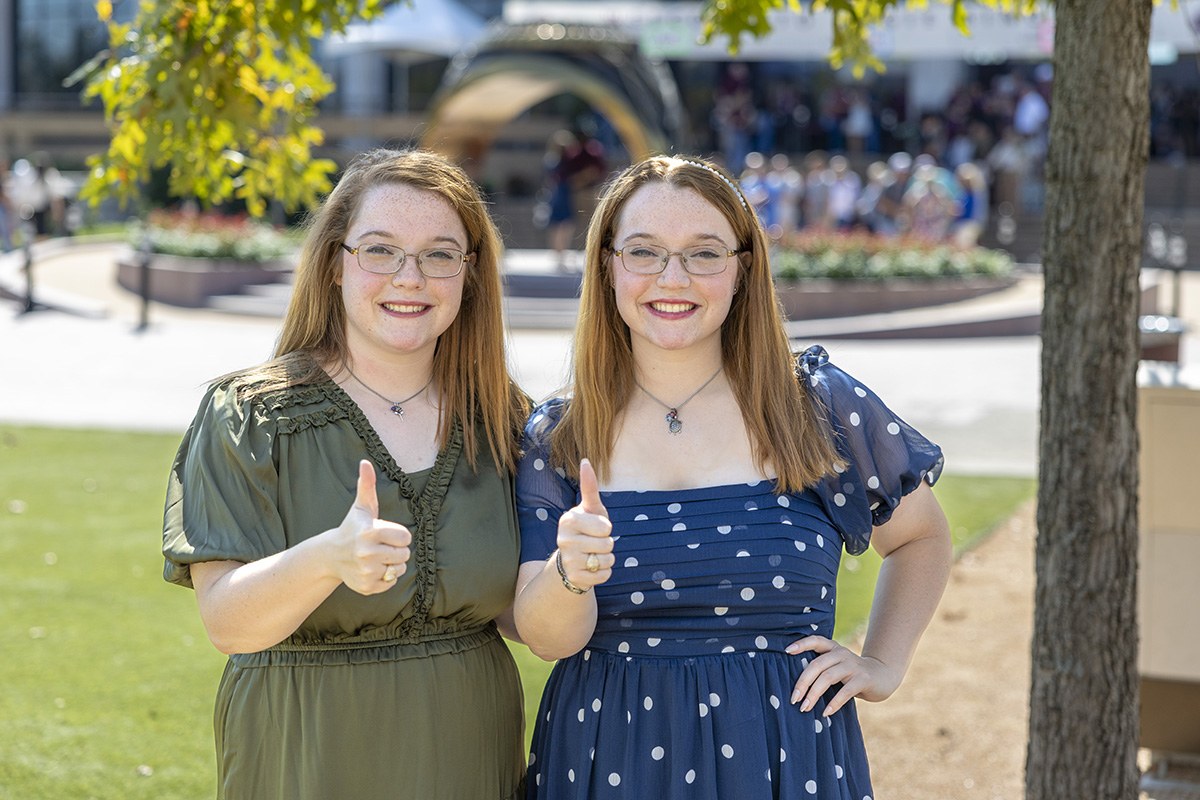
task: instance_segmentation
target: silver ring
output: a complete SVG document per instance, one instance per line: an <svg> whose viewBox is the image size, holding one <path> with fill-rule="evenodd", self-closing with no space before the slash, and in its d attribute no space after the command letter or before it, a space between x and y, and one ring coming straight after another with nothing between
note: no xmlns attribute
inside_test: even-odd
<svg viewBox="0 0 1200 800"><path fill-rule="evenodd" d="M600 563L596 553L588 553L585 565L586 570L592 573L594 573L598 571L600 567Z"/></svg>
<svg viewBox="0 0 1200 800"><path fill-rule="evenodd" d="M387 565L382 577L382 581L390 583L393 582L397 579L398 575L396 568L396 565Z"/></svg>

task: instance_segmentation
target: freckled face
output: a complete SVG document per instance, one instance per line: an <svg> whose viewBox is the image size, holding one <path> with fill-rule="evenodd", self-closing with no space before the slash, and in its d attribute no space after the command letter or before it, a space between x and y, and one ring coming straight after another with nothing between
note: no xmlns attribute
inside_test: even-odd
<svg viewBox="0 0 1200 800"><path fill-rule="evenodd" d="M468 252L467 230L455 209L440 195L405 184L388 184L373 187L363 195L357 215L347 231L345 242L350 249L378 242L402 249L410 255L395 275L372 274L360 268L355 255L342 250L342 270L338 278L347 317L347 338L351 354L360 357L385 357L399 353L416 354L426 351L431 358L438 337L448 329L460 310L467 266L456 276L449 278L430 278L419 272L414 254L432 248L450 248Z"/></svg>
<svg viewBox="0 0 1200 800"><path fill-rule="evenodd" d="M615 254L609 259L618 310L630 330L635 351L644 346L668 350L720 347L721 327L728 315L738 277L737 257L730 257L724 271L714 275L692 275L686 271L677 255L671 256L665 269L654 276L630 273ZM731 225L717 208L695 191L662 183L651 183L640 188L630 196L619 214L613 237L613 249L622 250L639 244L656 245L674 253L696 246L712 246L724 250L737 250L737 240Z"/></svg>

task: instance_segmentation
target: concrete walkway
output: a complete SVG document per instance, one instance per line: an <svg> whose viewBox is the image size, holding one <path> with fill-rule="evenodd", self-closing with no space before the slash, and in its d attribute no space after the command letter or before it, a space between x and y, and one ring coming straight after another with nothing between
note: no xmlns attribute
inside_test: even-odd
<svg viewBox="0 0 1200 800"><path fill-rule="evenodd" d="M148 328L139 331L140 300L115 284L115 257L123 246L105 242L45 243L35 253L35 296L53 308L20 315L20 299L0 300L0 422L181 432L191 418L208 379L270 357L279 323L278 318L151 305ZM1039 344L1037 337L853 341L838 341L836 335L821 337L834 362L874 388L899 414L945 448L949 469L955 473L1036 475ZM565 379L574 310L555 300L527 299L509 310L510 356L515 377L535 398L549 394ZM0 254L0 293L24 294L21 253ZM1182 303L1191 330L1200 332L1200 276L1189 276ZM1200 386L1200 337L1192 335L1185 344L1183 378ZM538 270L537 253L513 257L524 271Z"/></svg>

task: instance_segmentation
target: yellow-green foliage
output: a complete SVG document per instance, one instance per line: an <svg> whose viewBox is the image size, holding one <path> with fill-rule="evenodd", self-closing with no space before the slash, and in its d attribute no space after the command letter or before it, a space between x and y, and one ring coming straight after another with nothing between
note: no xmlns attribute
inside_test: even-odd
<svg viewBox="0 0 1200 800"><path fill-rule="evenodd" d="M333 84L312 59L312 43L331 31L342 31L355 16L369 17L379 12L382 0L142 0L132 24L113 20L111 0L96 3L99 18L108 25L110 47L79 69L72 80L87 79L85 97L101 99L112 134L108 151L89 160L90 175L81 195L93 202L114 195L124 202L136 195L138 185L156 168L169 168L170 190L177 196L193 196L210 205L240 198L255 216L263 215L268 200L276 199L290 209L314 204L319 194L328 190L335 164L312 156L312 148L323 143L323 132L312 124L318 102L333 90Z"/></svg>
<svg viewBox="0 0 1200 800"><path fill-rule="evenodd" d="M113 135L107 152L90 160L90 175L81 196L95 203L110 195L127 202L155 168L168 168L171 193L215 204L239 198L255 217L264 214L268 200L276 199L290 209L312 205L329 187L335 164L312 156L312 149L323 142L323 132L313 123L318 102L333 90L333 84L312 59L312 43L331 32L342 31L356 17L371 18L392 0L142 0L131 24L114 20L112 0L96 0L97 13L109 28L110 47L80 68L70 80L87 80L85 97L101 100ZM850 64L856 72L884 67L872 52L868 32L898 6L925 7L926 0L724 0L706 0L701 12L705 40L727 36L731 52L736 52L743 33L761 37L771 31L770 11L832 11L833 41L829 59L834 67ZM1019 15L1033 13L1037 0L976 0L979 4ZM969 35L967 0L936 0L946 5L960 30Z"/></svg>
<svg viewBox="0 0 1200 800"><path fill-rule="evenodd" d="M812 0L807 4L812 12L830 11L832 15L833 39L829 59L834 69L849 64L856 75L861 76L868 67L882 73L884 66L874 54L869 41L870 29L884 21L888 13L897 8L927 8L927 0ZM707 41L720 36L728 37L730 53L737 53L743 33L760 38L772 31L768 13L783 9L801 14L804 7L799 0L706 0L702 12L702 39ZM1036 9L1038 0L977 0L978 4L1018 16L1032 14ZM966 36L970 35L966 0L937 0L947 7L957 28Z"/></svg>

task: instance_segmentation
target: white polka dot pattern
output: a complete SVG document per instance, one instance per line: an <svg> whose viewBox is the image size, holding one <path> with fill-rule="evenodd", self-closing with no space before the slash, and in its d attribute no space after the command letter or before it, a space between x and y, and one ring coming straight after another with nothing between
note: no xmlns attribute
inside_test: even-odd
<svg viewBox="0 0 1200 800"><path fill-rule="evenodd" d="M857 554L866 546L871 531L924 476L932 482L940 470L940 454L863 387L828 363L823 353L812 351L802 358L814 394L838 430L838 447L845 464L815 487L796 494L775 494L769 480L675 491L606 491L603 498L612 520L617 570L593 591L598 612L594 632L584 651L555 665L535 727L536 774L531 775L529 798L625 798L653 785L652 800L682 800L696 797L869 799L873 796L853 703L827 719L820 714L833 689L807 713L787 701L810 654L788 655L783 648L809 633L832 636L837 571L843 545ZM550 401L532 419L517 481L523 561L543 561L555 549L558 516L577 502L576 491L547 456L543 437L561 415L562 401Z"/></svg>

